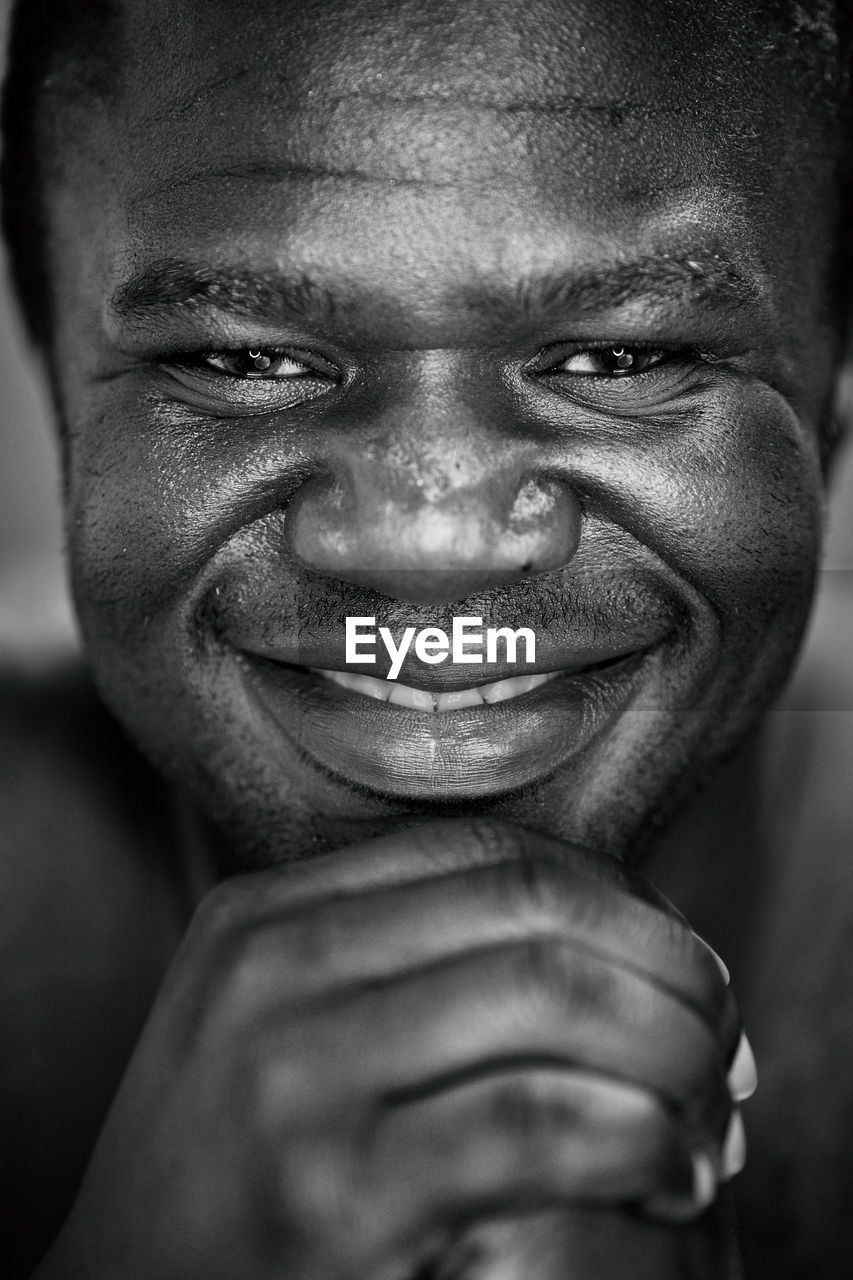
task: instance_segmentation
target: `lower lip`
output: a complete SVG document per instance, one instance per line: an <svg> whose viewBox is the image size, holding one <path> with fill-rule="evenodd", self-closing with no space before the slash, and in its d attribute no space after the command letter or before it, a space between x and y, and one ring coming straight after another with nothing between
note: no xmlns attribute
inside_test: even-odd
<svg viewBox="0 0 853 1280"><path fill-rule="evenodd" d="M641 681L649 650L643 650L596 669L560 675L533 690L503 702L470 707L438 715L389 704L346 689L318 674L244 653L240 657L258 708L301 753L342 780L385 796L452 801L492 795L522 787L550 773L583 750L625 711Z"/></svg>

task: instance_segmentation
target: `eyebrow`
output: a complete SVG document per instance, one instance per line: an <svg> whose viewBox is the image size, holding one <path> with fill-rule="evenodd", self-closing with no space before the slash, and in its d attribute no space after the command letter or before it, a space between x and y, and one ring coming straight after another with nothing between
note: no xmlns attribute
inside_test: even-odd
<svg viewBox="0 0 853 1280"><path fill-rule="evenodd" d="M611 310L634 301L653 303L691 302L711 306L740 307L760 300L762 291L757 280L719 252L702 256L661 253L630 260L617 259L605 267L596 267L580 272L549 272L521 281L515 292L514 305L524 314L535 317L594 310ZM506 306L500 299L494 298L497 307Z"/></svg>
<svg viewBox="0 0 853 1280"><path fill-rule="evenodd" d="M184 310L189 312L214 310L246 318L279 320L285 313L300 318L330 321L334 317L336 308L331 292L303 272L291 273L270 272L264 274L203 266L171 257L158 260L142 269L116 288L110 299L110 308L115 317L128 322L143 322Z"/></svg>
<svg viewBox="0 0 853 1280"><path fill-rule="evenodd" d="M536 320L554 316L612 310L634 301L650 304L696 303L711 308L737 308L759 301L762 292L757 281L719 252L698 256L658 253L631 260L617 259L605 265L566 271L552 270L525 278L508 291L495 289L493 281L484 282L480 289L460 292L459 303L465 308L512 324L521 317ZM317 323L331 323L338 312L333 291L304 272L253 272L199 265L174 257L154 261L117 287L108 303L114 316L124 322L142 324L180 312L199 313L211 311L275 323L286 317Z"/></svg>

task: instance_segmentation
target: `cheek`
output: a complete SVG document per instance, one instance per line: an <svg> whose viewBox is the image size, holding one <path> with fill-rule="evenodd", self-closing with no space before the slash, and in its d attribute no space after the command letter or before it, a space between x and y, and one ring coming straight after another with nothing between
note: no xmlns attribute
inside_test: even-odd
<svg viewBox="0 0 853 1280"><path fill-rule="evenodd" d="M144 633L154 633L191 599L201 574L231 537L272 510L285 505L303 477L299 451L284 433L265 421L194 423L155 404L125 398L105 406L70 431L68 456L69 552L75 598L86 638L138 645Z"/></svg>
<svg viewBox="0 0 853 1280"><path fill-rule="evenodd" d="M778 682L793 657L808 616L823 532L824 493L816 430L804 427L781 396L764 384L729 389L700 411L684 434L654 451L654 462L645 468L640 524L633 532L673 567L707 604L723 660L749 683L748 667L755 666L755 679Z"/></svg>
<svg viewBox="0 0 853 1280"><path fill-rule="evenodd" d="M823 487L816 432L803 426L778 394L762 384L751 388L748 397L725 396L702 414L691 435L691 446L680 467L674 469L665 528L672 530L671 546L681 546L683 573L694 578L718 613L734 624L741 614L767 617L798 595L810 591L821 541L823 520Z"/></svg>
<svg viewBox="0 0 853 1280"><path fill-rule="evenodd" d="M68 448L69 552L73 593L86 637L110 632L126 641L137 628L172 597L180 577L185 537L182 518L184 479L158 463L156 451L143 449L135 422L123 419L119 431L114 416L104 416L87 423L85 428L71 434Z"/></svg>

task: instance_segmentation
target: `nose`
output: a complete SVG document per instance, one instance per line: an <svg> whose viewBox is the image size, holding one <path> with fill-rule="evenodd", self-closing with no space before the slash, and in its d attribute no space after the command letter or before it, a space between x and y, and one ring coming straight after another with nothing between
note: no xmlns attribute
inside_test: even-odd
<svg viewBox="0 0 853 1280"><path fill-rule="evenodd" d="M354 456L305 484L295 497L288 520L291 553L304 568L373 590L395 599L426 604L450 604L471 595L560 568L570 561L580 541L581 515L578 500L564 480L510 460L487 462L469 455L463 464L456 455L437 480L434 466L394 466L389 449L385 466L378 455Z"/></svg>

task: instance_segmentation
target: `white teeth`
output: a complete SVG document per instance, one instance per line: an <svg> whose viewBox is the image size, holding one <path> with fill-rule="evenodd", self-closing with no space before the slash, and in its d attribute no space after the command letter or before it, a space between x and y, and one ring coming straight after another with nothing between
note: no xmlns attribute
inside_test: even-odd
<svg viewBox="0 0 853 1280"><path fill-rule="evenodd" d="M553 678L556 673L543 673L509 678L482 686L481 689L483 700L488 703L499 702L528 692Z"/></svg>
<svg viewBox="0 0 853 1280"><path fill-rule="evenodd" d="M368 676L346 672L317 669L312 669L316 674L320 674L341 686L377 699L388 702L392 688L390 682L379 680Z"/></svg>
<svg viewBox="0 0 853 1280"><path fill-rule="evenodd" d="M434 694L393 681L383 680L361 674L312 668L314 672L350 690L399 706L430 712L441 712L461 709L472 706L501 702L531 691L552 679L559 673L553 672L513 677L462 690Z"/></svg>
<svg viewBox="0 0 853 1280"><path fill-rule="evenodd" d="M387 701L392 704L431 712L435 709L433 695L425 691L394 683Z"/></svg>
<svg viewBox="0 0 853 1280"><path fill-rule="evenodd" d="M436 711L441 712L449 710L455 710L470 706L481 705L484 701L483 686L439 694L437 700Z"/></svg>

